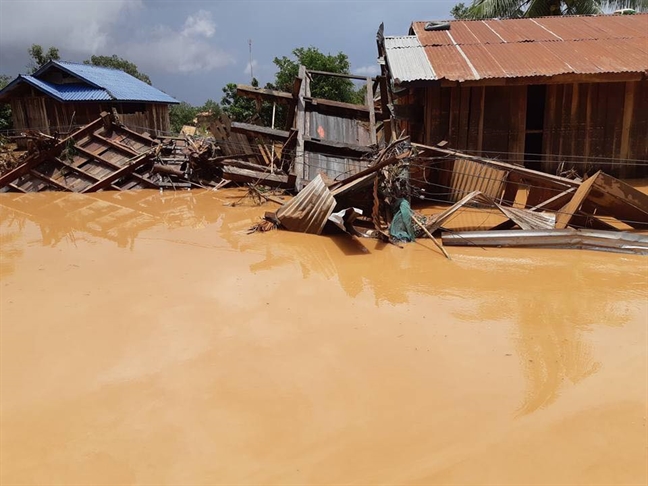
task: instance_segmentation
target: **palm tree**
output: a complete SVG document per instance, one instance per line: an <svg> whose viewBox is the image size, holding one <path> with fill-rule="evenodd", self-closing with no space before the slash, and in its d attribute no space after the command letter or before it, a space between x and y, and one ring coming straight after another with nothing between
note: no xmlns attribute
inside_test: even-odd
<svg viewBox="0 0 648 486"><path fill-rule="evenodd" d="M616 9L630 9L638 11L648 11L648 0L473 0L472 4L466 8L463 4L458 4L451 12L455 18L471 19L539 17L557 15L588 15L601 14Z"/></svg>

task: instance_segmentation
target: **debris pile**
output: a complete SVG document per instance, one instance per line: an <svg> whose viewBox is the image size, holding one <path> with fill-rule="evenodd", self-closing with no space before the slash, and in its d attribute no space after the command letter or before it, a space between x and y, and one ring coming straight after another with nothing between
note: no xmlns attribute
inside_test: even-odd
<svg viewBox="0 0 648 486"><path fill-rule="evenodd" d="M280 207L267 213L249 232L263 232L277 228L319 235L326 232L345 233L352 238L373 237L394 245L429 238L443 255L450 257L444 246L515 246L587 248L648 255L648 201L648 195L601 171L588 178L547 174L519 165L450 150L444 143L432 147L410 142L409 136L397 135L391 100L379 96L384 80L343 75L366 81L367 95L363 106L313 98L309 90L312 76L330 75L301 68L291 93L238 85L237 94L281 106L285 117L281 128L230 121L225 115L210 121L210 137L183 136L154 138L129 130L108 113L64 139L31 133L31 148L18 160L3 162L0 191L35 192L44 190L91 192L102 190L219 188L229 183L242 185L248 189L240 202L247 199L258 205L271 201ZM468 213L476 215L472 223L456 226L457 217ZM286 200L275 197L275 190L292 191L296 196Z"/></svg>

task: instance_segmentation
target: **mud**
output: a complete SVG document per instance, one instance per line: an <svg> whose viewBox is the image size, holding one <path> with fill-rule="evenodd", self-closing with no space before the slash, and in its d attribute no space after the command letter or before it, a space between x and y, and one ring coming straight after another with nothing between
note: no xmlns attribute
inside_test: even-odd
<svg viewBox="0 0 648 486"><path fill-rule="evenodd" d="M86 196L70 194L0 195L1 479L2 484L462 484L646 484L648 445L646 423L647 392L648 262L647 258L581 251L451 248L453 261L447 261L426 240L400 249L364 239L359 246L346 240L281 232L247 235L245 231L267 208L224 207L241 195L235 191L160 194L155 192L109 193Z"/></svg>

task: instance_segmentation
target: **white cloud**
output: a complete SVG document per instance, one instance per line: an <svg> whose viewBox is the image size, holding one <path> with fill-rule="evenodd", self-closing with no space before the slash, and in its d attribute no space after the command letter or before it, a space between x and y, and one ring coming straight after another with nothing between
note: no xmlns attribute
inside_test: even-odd
<svg viewBox="0 0 648 486"><path fill-rule="evenodd" d="M203 10L199 10L196 14L190 15L186 20L182 32L182 36L202 36L209 38L215 34L216 30L216 25L212 19L212 16L210 12Z"/></svg>
<svg viewBox="0 0 648 486"><path fill-rule="evenodd" d="M184 73L206 72L232 64L234 60L231 55L208 40L216 34L216 23L212 20L211 13L204 10L200 10L194 14L189 15L181 29L175 30L167 26L159 26L141 37L138 41L130 42L124 46L126 57L134 62L145 71L157 72Z"/></svg>
<svg viewBox="0 0 648 486"><path fill-rule="evenodd" d="M368 76L375 76L379 74L380 70L378 65L366 65L368 66L363 66L358 68L352 69L353 74L363 75Z"/></svg>
<svg viewBox="0 0 648 486"><path fill-rule="evenodd" d="M247 63L243 73L247 75L248 75L252 74L254 69L257 69L258 65L258 61L255 59L251 60L253 61Z"/></svg>
<svg viewBox="0 0 648 486"><path fill-rule="evenodd" d="M55 46L64 51L85 54L94 54L107 47L113 27L125 12L140 8L142 4L141 0L75 1L35 0L37 1L2 1L0 7L0 44L5 49L19 49L25 51L32 44L40 44L44 47Z"/></svg>

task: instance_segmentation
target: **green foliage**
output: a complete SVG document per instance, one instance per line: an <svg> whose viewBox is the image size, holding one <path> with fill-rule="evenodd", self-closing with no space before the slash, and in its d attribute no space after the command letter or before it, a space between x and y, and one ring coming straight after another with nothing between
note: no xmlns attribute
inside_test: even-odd
<svg viewBox="0 0 648 486"><path fill-rule="evenodd" d="M638 11L648 11L648 0L523 0L473 0L472 4L468 7L461 3L457 4L451 11L454 18L463 19L510 18L535 17L558 15L586 15L601 14L608 10L629 8Z"/></svg>
<svg viewBox="0 0 648 486"><path fill-rule="evenodd" d="M256 105L254 100L239 96L236 93L236 83L228 83L222 90L224 94L221 100L222 109L232 121L243 122L249 122L256 115L257 111ZM257 87L259 86L258 80L255 77L252 81L252 86Z"/></svg>
<svg viewBox="0 0 648 486"><path fill-rule="evenodd" d="M7 130L13 127L12 117L10 105L5 103L0 103L0 130ZM0 90L7 86L12 79L9 75L0 75Z"/></svg>
<svg viewBox="0 0 648 486"><path fill-rule="evenodd" d="M133 63L116 55L108 56L97 56L93 55L90 59L84 61L84 64L112 68L121 70L142 81L150 85L152 84L150 79L146 74L139 72L138 67Z"/></svg>
<svg viewBox="0 0 648 486"><path fill-rule="evenodd" d="M30 63L26 66L30 74L35 72L43 65L52 60L60 60L59 49L51 46L46 52L41 45L34 44L27 50L30 58Z"/></svg>
<svg viewBox="0 0 648 486"><path fill-rule="evenodd" d="M468 7L463 3L458 3L451 9L450 13L454 19L461 20L466 19L470 19L469 11L469 7Z"/></svg>
<svg viewBox="0 0 648 486"><path fill-rule="evenodd" d="M201 106L192 106L191 104L184 102L170 107L170 119L172 131L178 134L184 125L193 125L199 114L203 114L208 113L209 115L205 116L201 116L201 126L198 128L207 128L211 120L219 117L223 111L220 105L214 100L209 99Z"/></svg>
<svg viewBox="0 0 648 486"><path fill-rule="evenodd" d="M194 119L195 119L199 109L183 101L182 103L170 106L170 120L172 131L176 133L179 133L183 126L192 124Z"/></svg>
<svg viewBox="0 0 648 486"><path fill-rule="evenodd" d="M343 74L349 74L350 64L347 55L341 52L335 55L324 54L313 46L306 48L295 48L292 53L294 59L285 56L273 60L278 69L273 86L279 90L290 92L301 65L305 65L306 69L320 71ZM364 103L364 99L361 98L362 94L355 90L354 83L350 79L336 77L315 75L310 85L312 97L351 103Z"/></svg>

